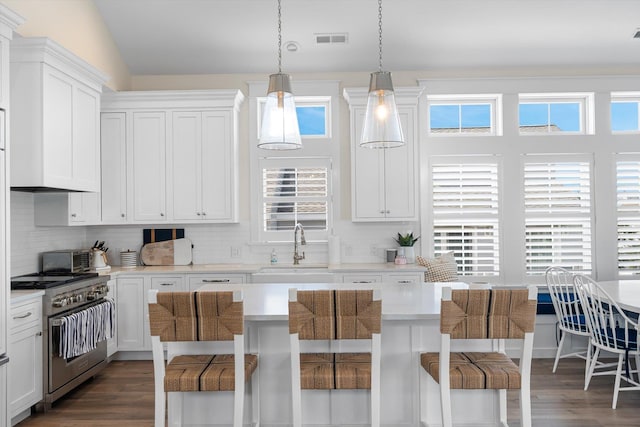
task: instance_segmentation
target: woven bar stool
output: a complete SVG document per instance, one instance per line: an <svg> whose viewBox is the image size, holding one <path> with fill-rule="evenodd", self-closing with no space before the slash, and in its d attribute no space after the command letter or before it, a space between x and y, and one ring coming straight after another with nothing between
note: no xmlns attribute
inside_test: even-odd
<svg viewBox="0 0 640 427"><path fill-rule="evenodd" d="M443 427L452 427L452 422L450 389L489 389L498 391L500 407L500 420L503 426L507 426L506 393L507 389L520 389L521 425L525 427L531 427L530 388L530 374L537 300L537 289L532 286L527 289L493 289L453 290L448 287L443 288L440 320L441 344L440 353L424 353L420 354L421 370L429 374L420 373L420 381L429 376L439 384L440 390ZM451 339L461 340L492 339L499 340L498 348L504 350L504 339L523 339L521 355L517 366L503 351L487 352L451 352ZM421 398L421 421L426 424L426 396Z"/></svg>
<svg viewBox="0 0 640 427"><path fill-rule="evenodd" d="M150 327L154 366L155 404L155 427L165 427L166 392L230 391L234 392L233 427L243 427L245 383L251 378L251 389L253 426L259 426L259 408L258 359L257 355L244 353L244 324L242 295L240 291L228 292L160 292L151 289L148 294ZM189 341L233 341L233 354L175 355L171 347L173 343ZM162 342L167 342L167 354L171 358L165 366Z"/></svg>
<svg viewBox="0 0 640 427"><path fill-rule="evenodd" d="M371 426L376 427L380 426L381 303L380 290L333 290L301 291L289 289L289 326L291 354L293 427L302 427L302 389L338 390L343 389L369 389L371 401ZM301 340L370 340L370 352L360 353L300 353Z"/></svg>

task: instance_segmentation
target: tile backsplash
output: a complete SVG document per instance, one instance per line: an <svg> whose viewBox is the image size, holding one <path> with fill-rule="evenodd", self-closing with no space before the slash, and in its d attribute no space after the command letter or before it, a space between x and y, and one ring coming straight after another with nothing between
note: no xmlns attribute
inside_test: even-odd
<svg viewBox="0 0 640 427"><path fill-rule="evenodd" d="M10 227L11 249L11 276L15 276L40 271L40 263L39 254L47 250L64 249L72 249L86 247L86 227L35 227L34 222L34 193L11 191L10 195L11 209Z"/></svg>
<svg viewBox="0 0 640 427"><path fill-rule="evenodd" d="M143 241L143 228L185 228L185 236L193 242L193 264L269 264L272 249L276 250L280 264L292 263L293 243L251 243L251 230L249 221L234 224L146 225L97 226L71 226L47 227L34 225L34 194L11 191L11 276L32 273L40 270L39 254L48 250L86 248L91 247L96 240L104 241L109 250L107 254L109 265L120 265L119 252L126 250L140 251ZM398 229L419 229L418 224L408 223L353 223L347 219L334 222L334 233L340 236L341 246L341 263L378 263L386 261L386 249L398 246L392 239ZM309 242L304 248L306 255L305 264L328 263L328 242Z"/></svg>

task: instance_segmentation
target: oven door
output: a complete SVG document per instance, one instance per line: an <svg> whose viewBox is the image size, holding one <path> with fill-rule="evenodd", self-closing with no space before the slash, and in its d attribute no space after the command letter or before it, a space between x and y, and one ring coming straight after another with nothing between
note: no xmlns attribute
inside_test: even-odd
<svg viewBox="0 0 640 427"><path fill-rule="evenodd" d="M59 356L60 330L60 320L64 317L69 315L89 308L104 301L101 300L94 303L86 305L75 310L62 313L48 318L48 392L53 393L58 389L90 369L100 363L106 360L107 354L107 344L106 339L97 343L94 349L78 356L67 359Z"/></svg>

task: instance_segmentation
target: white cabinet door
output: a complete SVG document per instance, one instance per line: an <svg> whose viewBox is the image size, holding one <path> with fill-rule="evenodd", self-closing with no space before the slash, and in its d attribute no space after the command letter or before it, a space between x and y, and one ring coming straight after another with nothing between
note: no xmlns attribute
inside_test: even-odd
<svg viewBox="0 0 640 427"><path fill-rule="evenodd" d="M43 391L42 352L42 333L39 328L31 328L11 335L11 343L10 368L8 373L9 381L9 404L12 418L41 400Z"/></svg>
<svg viewBox="0 0 640 427"><path fill-rule="evenodd" d="M202 198L202 167L203 163L202 152L202 114L198 112L174 112L172 118L172 150L170 161L172 165L172 203L174 220L199 220L203 219Z"/></svg>
<svg viewBox="0 0 640 427"><path fill-rule="evenodd" d="M166 152L166 118L164 112L133 112L133 119L132 161L133 173L133 195L134 221L145 223L162 222L166 221L166 184L165 180L166 170L165 160Z"/></svg>
<svg viewBox="0 0 640 427"><path fill-rule="evenodd" d="M204 220L230 222L235 221L234 202L237 190L234 176L235 172L234 168L236 155L231 113L227 111L210 111L202 113L202 212Z"/></svg>
<svg viewBox="0 0 640 427"><path fill-rule="evenodd" d="M94 188L95 192L100 191L99 185L100 181L100 129L99 125L100 105L100 94L76 81L74 86L73 113L73 152L72 156L73 179L75 183L83 188Z"/></svg>
<svg viewBox="0 0 640 427"><path fill-rule="evenodd" d="M74 153L73 140L74 135L73 126L74 113L73 106L74 87L72 79L67 75L45 64L43 68L43 93L42 97L43 107L42 113L43 127L43 174L47 184L57 188L74 188L75 184L73 178L73 157Z"/></svg>
<svg viewBox="0 0 640 427"><path fill-rule="evenodd" d="M117 224L126 223L128 218L127 203L127 172L126 167L127 145L126 113L122 112L101 113L101 208L103 224Z"/></svg>
<svg viewBox="0 0 640 427"><path fill-rule="evenodd" d="M42 325L42 301L40 297L29 302L13 305L11 306L10 325L11 331L9 360L10 368L8 373L9 397L9 405L12 418L16 416L41 400L43 393L43 363L42 356L43 352Z"/></svg>
<svg viewBox="0 0 640 427"><path fill-rule="evenodd" d="M413 110L400 107L399 114L406 142L403 146L385 150L376 150L384 153L384 170L385 216L387 220L408 221L418 220L417 215L417 201L416 182L418 178L414 166L417 157L416 142L413 130Z"/></svg>
<svg viewBox="0 0 640 427"><path fill-rule="evenodd" d="M148 288L145 284L143 277L121 277L117 279L117 300L116 305L118 337L118 351L136 351L144 349L145 335L144 327L146 310L144 310L144 306L146 299L145 294Z"/></svg>

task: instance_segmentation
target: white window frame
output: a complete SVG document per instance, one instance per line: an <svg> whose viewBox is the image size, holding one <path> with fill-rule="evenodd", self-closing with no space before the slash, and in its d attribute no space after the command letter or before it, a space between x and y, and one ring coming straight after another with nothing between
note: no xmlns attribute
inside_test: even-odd
<svg viewBox="0 0 640 427"><path fill-rule="evenodd" d="M592 135L595 133L594 100L594 93L520 93L518 102L517 121L520 136L528 136L533 135L537 136L544 135ZM580 127L580 131L553 131L548 127L551 125L549 116L547 121L548 132L531 132L523 131L520 125L520 104L561 104L563 103L578 103L580 110L579 117Z"/></svg>
<svg viewBox="0 0 640 427"><path fill-rule="evenodd" d="M502 94L464 94L462 95L427 95L427 121L426 119L427 135L430 137L472 137L495 136L501 136L503 132L502 111ZM490 106L490 128L488 132L476 133L478 132L465 132L462 126L460 117L459 132L442 132L432 131L431 126L431 106L450 105L460 106L467 105L488 105Z"/></svg>
<svg viewBox="0 0 640 427"><path fill-rule="evenodd" d="M328 233L305 233L307 244L306 252L314 252L314 246L325 248L329 235L333 234L334 218L341 209L340 198L340 155L341 149L339 141L339 109L340 83L334 80L296 80L292 82L292 89L297 103L308 105L326 105L326 125L328 130L326 137L302 137L302 149L274 151L258 148L261 114L260 104L266 99L267 87L267 80L248 82L249 90L249 175L250 179L248 184L250 197L248 202L250 214L249 243L252 252L259 253L264 250L270 251L272 247L289 247L293 242L293 229L288 233L282 235L287 239L272 241L262 230L263 220L262 190L263 190L261 162L263 158L276 157L289 160L291 166L296 167L296 159L316 159L320 162L330 161L329 184L333 190L328 208Z"/></svg>
<svg viewBox="0 0 640 427"><path fill-rule="evenodd" d="M612 127L610 127L611 133L615 135L634 134L640 133L640 92L611 92L611 98L609 110L609 114L611 114L611 105L615 103L634 103L638 104L638 129L630 130L618 131L614 131ZM611 116L610 124L613 121Z"/></svg>

